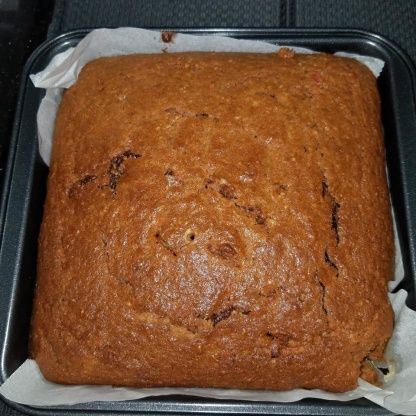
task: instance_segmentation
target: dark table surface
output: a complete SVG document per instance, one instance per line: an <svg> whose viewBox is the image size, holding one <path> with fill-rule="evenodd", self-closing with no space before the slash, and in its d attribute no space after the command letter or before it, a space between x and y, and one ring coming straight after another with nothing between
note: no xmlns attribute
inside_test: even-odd
<svg viewBox="0 0 416 416"><path fill-rule="evenodd" d="M13 125L13 120L20 76L24 63L36 47L44 40L73 29L81 28L130 26L143 27L179 27L194 28L201 27L236 28L319 27L358 28L379 33L393 40L407 52L416 63L416 1L412 0L204 0L0 0L0 185L2 185L4 164L7 157L7 151ZM0 415L16 415L20 414L0 400Z"/></svg>
<svg viewBox="0 0 416 416"><path fill-rule="evenodd" d="M2 186L4 165L7 155L8 144L10 139L20 76L25 62L32 52L46 37L54 6L54 0L22 0L0 0L0 186Z"/></svg>

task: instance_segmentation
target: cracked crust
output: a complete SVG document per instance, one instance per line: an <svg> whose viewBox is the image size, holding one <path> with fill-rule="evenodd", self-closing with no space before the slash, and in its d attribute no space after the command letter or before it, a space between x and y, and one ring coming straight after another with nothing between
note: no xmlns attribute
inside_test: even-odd
<svg viewBox="0 0 416 416"><path fill-rule="evenodd" d="M360 373L369 380L375 379L365 360L380 359L392 329L392 313L387 296L387 283L392 271L393 240L385 173L378 98L374 76L357 61L320 54L300 56L285 52L281 54L170 54L105 58L90 63L82 70L78 82L65 93L57 121L47 198L39 245L38 275L31 344L32 352L46 378L56 382L148 386L202 386L271 389L312 388L341 391L355 388Z"/></svg>

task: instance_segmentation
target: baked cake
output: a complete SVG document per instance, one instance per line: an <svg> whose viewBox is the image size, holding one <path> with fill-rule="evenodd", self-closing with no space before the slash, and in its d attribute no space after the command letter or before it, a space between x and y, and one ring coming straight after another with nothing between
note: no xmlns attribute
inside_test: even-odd
<svg viewBox="0 0 416 416"><path fill-rule="evenodd" d="M392 332L393 316L387 295L387 283L392 274L393 240L376 78L365 66L353 60L324 54L297 55L285 49L280 54L186 53L124 56L97 59L84 67L77 82L64 93L57 120L45 210L39 243L38 273L31 344L32 354L46 378L59 383L104 384L145 387L156 386L185 386L266 389L318 388L336 392L354 389L360 375L373 382L377 378L368 361L383 359L383 350Z"/></svg>

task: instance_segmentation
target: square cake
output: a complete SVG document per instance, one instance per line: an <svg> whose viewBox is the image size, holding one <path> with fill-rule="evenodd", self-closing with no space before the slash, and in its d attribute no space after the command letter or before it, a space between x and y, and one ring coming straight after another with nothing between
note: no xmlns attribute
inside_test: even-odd
<svg viewBox="0 0 416 416"><path fill-rule="evenodd" d="M375 383L377 378L370 360L381 360L394 324L386 286L392 274L394 248L377 85L371 71L355 60L323 54L298 55L283 49L279 54L187 53L120 56L95 60L84 67L77 82L65 92L57 119L44 218L40 234L37 284L32 324L31 353L47 379L64 384L105 384L144 387L175 386L286 390L294 388L318 388L336 392L354 389L360 376Z"/></svg>

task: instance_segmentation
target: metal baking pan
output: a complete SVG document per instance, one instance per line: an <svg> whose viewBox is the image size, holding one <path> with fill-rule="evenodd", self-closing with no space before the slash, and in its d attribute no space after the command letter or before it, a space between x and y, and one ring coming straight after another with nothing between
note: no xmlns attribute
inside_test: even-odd
<svg viewBox="0 0 416 416"><path fill-rule="evenodd" d="M1 199L0 218L0 382L4 381L28 356L28 344L32 302L36 273L37 239L42 213L48 169L41 160L38 151L36 121L36 113L44 91L34 88L28 74L39 72L58 53L78 43L90 31L78 30L64 34L41 45L33 54L26 64L21 83L19 99ZM403 51L390 41L378 35L362 31L329 29L221 30L214 29L184 30L177 28L163 29L198 34L216 34L267 41L280 44L304 46L315 50L329 52L343 51L373 56L383 59L386 64L378 82L382 103L382 111L391 195L396 215L406 277L400 286L410 292L406 303L416 310L416 87L416 73L411 61ZM66 415L122 413L182 414L187 413L218 413L348 415L385 415L391 413L364 399L347 402L340 402L308 399L293 403L276 403L217 400L180 396L167 396L124 402L99 402L80 405L49 408L37 408L8 402L11 406L26 414L41 415L61 414Z"/></svg>

